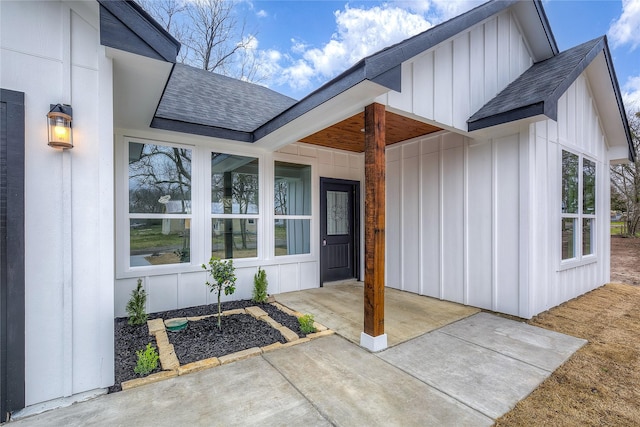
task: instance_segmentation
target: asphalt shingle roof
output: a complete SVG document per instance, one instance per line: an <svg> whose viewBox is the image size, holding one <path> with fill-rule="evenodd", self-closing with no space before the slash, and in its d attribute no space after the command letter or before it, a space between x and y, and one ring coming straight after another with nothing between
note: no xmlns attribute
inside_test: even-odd
<svg viewBox="0 0 640 427"><path fill-rule="evenodd" d="M159 118L188 123L192 123L210 127L242 132L252 132L258 127L290 107L298 101L262 86L181 64L176 64L156 112L155 116Z"/></svg>
<svg viewBox="0 0 640 427"><path fill-rule="evenodd" d="M546 114L555 120L557 101L570 85L604 47L604 37L600 37L572 48L546 60L537 63L532 66L468 119L469 131L479 129L539 114Z"/></svg>

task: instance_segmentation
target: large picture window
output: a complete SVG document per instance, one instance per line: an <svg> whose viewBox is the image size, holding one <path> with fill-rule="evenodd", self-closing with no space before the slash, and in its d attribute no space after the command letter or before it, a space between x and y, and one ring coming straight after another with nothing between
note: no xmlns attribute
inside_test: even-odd
<svg viewBox="0 0 640 427"><path fill-rule="evenodd" d="M129 214L129 258L131 267L168 264L190 263L191 251L190 231L192 198L191 189L191 168L192 150L185 147L164 145L130 141L128 146L129 160L128 168Z"/></svg>
<svg viewBox="0 0 640 427"><path fill-rule="evenodd" d="M211 220L212 224L211 249L211 256L223 259L258 257L259 189L259 162L257 158L219 153L211 153Z"/></svg>
<svg viewBox="0 0 640 427"><path fill-rule="evenodd" d="M211 258L242 260L238 265L249 265L263 259L281 256L308 255L312 253L312 165L274 160L268 155L270 165L264 166L262 155L222 152L212 148L176 142L163 142L125 136L123 145L118 147L118 173L121 177L116 183L118 205L116 218L117 236L116 266L119 277L133 277L146 274L199 271L200 265ZM334 226L336 233L343 232L345 225L336 219ZM269 200L265 200L263 187L266 183Z"/></svg>
<svg viewBox="0 0 640 427"><path fill-rule="evenodd" d="M594 244L596 209L596 163L582 156L563 150L562 155L562 175L561 250L562 260L575 260L594 254Z"/></svg>
<svg viewBox="0 0 640 427"><path fill-rule="evenodd" d="M274 187L274 214L275 256L287 255L310 254L311 220L311 166L276 161L274 169L275 178Z"/></svg>

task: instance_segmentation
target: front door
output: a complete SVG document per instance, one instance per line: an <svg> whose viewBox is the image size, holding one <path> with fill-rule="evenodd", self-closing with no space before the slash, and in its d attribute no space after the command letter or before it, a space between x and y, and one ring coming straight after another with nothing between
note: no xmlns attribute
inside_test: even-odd
<svg viewBox="0 0 640 427"><path fill-rule="evenodd" d="M358 262L359 258L359 206L360 202L359 189L360 182L355 181L321 178L320 185L321 189L320 194L321 200L320 207L321 211L320 238L321 285L326 282L357 278L359 274Z"/></svg>

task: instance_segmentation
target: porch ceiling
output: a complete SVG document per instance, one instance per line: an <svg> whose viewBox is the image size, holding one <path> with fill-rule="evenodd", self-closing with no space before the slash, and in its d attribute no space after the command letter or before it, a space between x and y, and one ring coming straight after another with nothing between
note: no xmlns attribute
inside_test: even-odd
<svg viewBox="0 0 640 427"><path fill-rule="evenodd" d="M364 152L364 145L365 135L363 131L364 127L364 112L355 115L304 138L303 137L300 141L305 143L355 152ZM442 130L442 129L392 112L386 111L385 115L386 121L386 145L389 145Z"/></svg>

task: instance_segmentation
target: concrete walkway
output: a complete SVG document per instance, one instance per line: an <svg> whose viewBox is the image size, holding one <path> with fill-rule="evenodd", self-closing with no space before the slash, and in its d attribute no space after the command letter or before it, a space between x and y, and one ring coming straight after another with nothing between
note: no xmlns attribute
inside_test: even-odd
<svg viewBox="0 0 640 427"><path fill-rule="evenodd" d="M487 426L525 397L581 346L585 341L485 313L478 313L375 354L367 351L338 335L320 338L309 342L263 354L253 358L102 397L13 422L10 426L79 426L98 425L121 426L137 425L146 426L204 425L213 426L254 425L357 426L389 425Z"/></svg>

